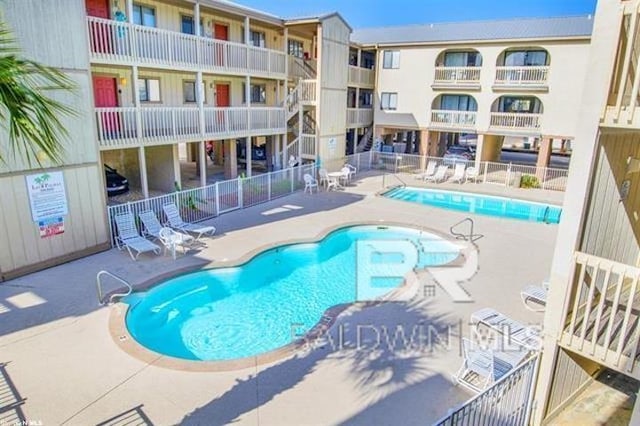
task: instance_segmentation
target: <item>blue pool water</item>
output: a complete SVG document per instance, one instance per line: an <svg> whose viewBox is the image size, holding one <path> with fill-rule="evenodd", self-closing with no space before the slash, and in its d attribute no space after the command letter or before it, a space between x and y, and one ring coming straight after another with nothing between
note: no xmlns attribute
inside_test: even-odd
<svg viewBox="0 0 640 426"><path fill-rule="evenodd" d="M173 278L144 293L134 293L124 301L131 305L126 317L126 325L131 334L139 343L152 350L170 356L192 360L228 360L260 354L283 346L293 341L292 327L299 337L317 324L326 310L333 306L358 300L368 300L384 295L401 284L406 273L412 269L449 263L458 256L459 247L432 234L410 228L375 226L355 226L336 230L317 243L296 244L278 247L263 252L241 266L204 270ZM387 278L376 277L382 264L389 264ZM374 278L368 281L362 279L368 275ZM413 254L406 252L407 246L413 250ZM371 266L362 259L369 259ZM361 285L365 281L371 285Z"/></svg>
<svg viewBox="0 0 640 426"><path fill-rule="evenodd" d="M404 187L406 188L395 188L385 193L384 196L393 199L417 203L441 208L468 212L499 217L555 224L559 223L562 211L560 207L546 204L508 198L452 191L446 191L418 188Z"/></svg>

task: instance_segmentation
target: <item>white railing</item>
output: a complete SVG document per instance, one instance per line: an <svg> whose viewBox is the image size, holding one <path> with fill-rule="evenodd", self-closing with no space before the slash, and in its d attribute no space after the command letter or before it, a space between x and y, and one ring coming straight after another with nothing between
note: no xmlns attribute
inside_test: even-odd
<svg viewBox="0 0 640 426"><path fill-rule="evenodd" d="M250 127L251 132L259 134L282 133L286 132L287 129L284 110L282 108L272 107L250 107Z"/></svg>
<svg viewBox="0 0 640 426"><path fill-rule="evenodd" d="M314 60L306 60L292 55L288 55L288 73L289 77L296 79L315 79L317 74L317 62Z"/></svg>
<svg viewBox="0 0 640 426"><path fill-rule="evenodd" d="M347 127L367 127L373 123L373 109L369 108L347 108Z"/></svg>
<svg viewBox="0 0 640 426"><path fill-rule="evenodd" d="M609 367L638 378L640 372L637 368L640 354L640 315L637 309L637 299L640 288L640 268L580 252L576 252L572 262L572 271L569 283L570 287L563 314L567 324L561 339L561 344L583 355Z"/></svg>
<svg viewBox="0 0 640 426"><path fill-rule="evenodd" d="M440 110L432 110L431 119L431 125L436 126L450 128L471 129L475 128L477 112L473 111L462 111Z"/></svg>
<svg viewBox="0 0 640 426"><path fill-rule="evenodd" d="M126 108L95 108L98 138L100 147L119 147L136 144L138 136L136 122L136 109L132 107Z"/></svg>
<svg viewBox="0 0 640 426"><path fill-rule="evenodd" d="M171 31L93 17L87 17L91 58L98 61L115 62L138 62L153 65L173 66L177 65L196 68L204 68L216 71L246 72L264 75L284 77L286 56L284 52L233 42L197 36Z"/></svg>
<svg viewBox="0 0 640 426"><path fill-rule="evenodd" d="M369 86L373 87L375 83L375 71L371 69L349 65L348 84L350 86Z"/></svg>
<svg viewBox="0 0 640 426"><path fill-rule="evenodd" d="M283 103L286 113L286 119L288 120L294 115L298 112L299 106L299 87L301 86L297 86L288 94Z"/></svg>
<svg viewBox="0 0 640 426"><path fill-rule="evenodd" d="M141 121L142 139L146 142L157 142L183 140L196 138L200 135L199 116L199 110L194 107L187 108L183 107L145 107L140 109L141 115Z"/></svg>
<svg viewBox="0 0 640 426"><path fill-rule="evenodd" d="M316 88L317 80L301 80L298 87L299 91L299 101L304 103L308 103L312 104L316 102Z"/></svg>
<svg viewBox="0 0 640 426"><path fill-rule="evenodd" d="M436 426L469 426L494 424L514 426L528 426L533 406L534 391L539 360L539 355L536 354L507 374L490 387L458 407L452 410L444 417L432 424Z"/></svg>
<svg viewBox="0 0 640 426"><path fill-rule="evenodd" d="M478 84L480 79L481 67L448 67L440 66L435 68L435 75L434 82L437 84L451 84L455 85Z"/></svg>
<svg viewBox="0 0 640 426"><path fill-rule="evenodd" d="M314 135L303 134L300 136L301 150L301 155L311 156L316 157L316 136Z"/></svg>
<svg viewBox="0 0 640 426"><path fill-rule="evenodd" d="M522 113L491 112L490 127L513 130L539 130L542 114Z"/></svg>
<svg viewBox="0 0 640 426"><path fill-rule="evenodd" d="M549 70L549 66L524 66L520 67L506 66L500 66L496 68L496 74L495 85L517 86L543 86L547 84Z"/></svg>
<svg viewBox="0 0 640 426"><path fill-rule="evenodd" d="M288 164L287 163L292 156L295 160L299 157L300 151L299 152L300 138L298 137L294 139L294 140L287 144L284 150L285 153L284 164Z"/></svg>

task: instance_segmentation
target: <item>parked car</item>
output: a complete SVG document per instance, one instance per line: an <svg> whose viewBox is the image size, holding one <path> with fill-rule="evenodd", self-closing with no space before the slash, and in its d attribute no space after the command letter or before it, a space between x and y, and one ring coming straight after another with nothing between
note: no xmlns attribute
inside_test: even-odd
<svg viewBox="0 0 640 426"><path fill-rule="evenodd" d="M117 174L117 170L105 164L104 164L106 179L106 183L107 195L110 196L117 195L125 193L129 191L129 184L127 179L123 176L118 173Z"/></svg>
<svg viewBox="0 0 640 426"><path fill-rule="evenodd" d="M443 157L445 164L452 165L458 163L467 163L475 160L475 153L471 147L462 145L453 145L448 148Z"/></svg>

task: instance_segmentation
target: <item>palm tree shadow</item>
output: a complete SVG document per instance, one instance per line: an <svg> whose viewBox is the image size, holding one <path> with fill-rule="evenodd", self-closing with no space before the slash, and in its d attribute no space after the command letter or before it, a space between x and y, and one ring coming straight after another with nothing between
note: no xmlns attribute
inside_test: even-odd
<svg viewBox="0 0 640 426"><path fill-rule="evenodd" d="M316 340L308 341L305 349L292 357L262 369L245 380L239 380L226 392L183 418L181 424L228 424L237 421L244 415L268 403L278 396L294 388L326 362L340 363L345 365L353 382L361 393L364 406L373 404L405 387L420 383L434 374L429 365L429 354L443 348L430 346L428 330L439 330L441 334L456 322L449 321L443 316L433 316L429 314L429 304L422 302L387 302L368 306L358 305L343 314L325 335Z"/></svg>

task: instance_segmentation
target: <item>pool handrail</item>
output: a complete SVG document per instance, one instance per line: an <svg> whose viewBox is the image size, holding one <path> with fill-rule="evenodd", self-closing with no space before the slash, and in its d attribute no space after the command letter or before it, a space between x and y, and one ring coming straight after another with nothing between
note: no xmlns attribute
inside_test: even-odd
<svg viewBox="0 0 640 426"><path fill-rule="evenodd" d="M472 243L479 239L483 237L483 234L474 234L474 223L473 218L467 217L462 220L456 223L450 227L450 233L458 239L461 239L466 241L473 242ZM469 233L465 234L455 231L454 228L467 222L470 224L469 229Z"/></svg>
<svg viewBox="0 0 640 426"><path fill-rule="evenodd" d="M100 305L105 305L107 302L103 301L104 295L102 289L102 276L104 275L108 276L125 285L127 289L125 293L116 292L110 295L108 299L108 304L113 303L113 299L117 297L125 297L131 294L132 290L132 287L129 282L118 276L105 270L102 270L97 273L96 277L96 281L98 297L98 301Z"/></svg>

